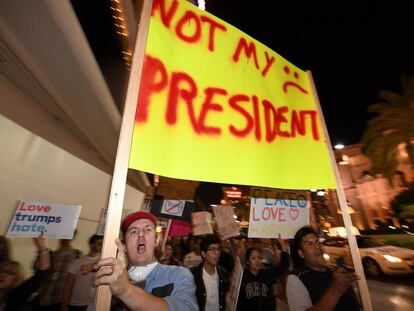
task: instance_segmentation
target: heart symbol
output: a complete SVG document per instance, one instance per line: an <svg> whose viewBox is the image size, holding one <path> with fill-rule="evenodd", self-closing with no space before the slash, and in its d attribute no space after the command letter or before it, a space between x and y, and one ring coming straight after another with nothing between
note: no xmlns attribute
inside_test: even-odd
<svg viewBox="0 0 414 311"><path fill-rule="evenodd" d="M296 219L299 215L299 210L296 208L290 208L289 211L289 215L292 220L296 220Z"/></svg>

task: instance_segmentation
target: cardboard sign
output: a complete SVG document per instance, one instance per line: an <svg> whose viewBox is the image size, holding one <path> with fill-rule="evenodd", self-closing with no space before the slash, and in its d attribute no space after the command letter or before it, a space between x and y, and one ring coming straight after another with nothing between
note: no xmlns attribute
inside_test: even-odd
<svg viewBox="0 0 414 311"><path fill-rule="evenodd" d="M236 256L235 265L232 274L230 288L228 292L228 303L226 306L226 311L232 311L236 310L237 306L238 297L240 289L241 282L243 274L243 268L241 264L240 259Z"/></svg>
<svg viewBox="0 0 414 311"><path fill-rule="evenodd" d="M198 212L192 213L192 231L193 235L198 235L211 234L213 233L213 229L211 224L212 214L206 211L201 211L203 212Z"/></svg>
<svg viewBox="0 0 414 311"><path fill-rule="evenodd" d="M240 235L240 230L239 225L235 222L234 215L234 207L229 205L219 205L217 206L213 206L212 208L217 222L218 230L223 240L227 239L231 237Z"/></svg>
<svg viewBox="0 0 414 311"><path fill-rule="evenodd" d="M304 225L309 225L309 211L308 202L305 200L289 200L277 199L251 198L248 236L254 238L277 238L280 234L282 238L293 238L297 230Z"/></svg>
<svg viewBox="0 0 414 311"><path fill-rule="evenodd" d="M311 82L308 74L256 40L227 23L185 1L167 0L156 0L153 5L135 120L134 132L129 167L159 175L189 180L198 180L245 185L254 185L290 189L337 188L331 167Z"/></svg>
<svg viewBox="0 0 414 311"><path fill-rule="evenodd" d="M75 205L52 203L33 201L20 201L13 216L8 230L6 236L11 237L38 237L43 231L45 236L60 239L72 239L81 210L81 205Z"/></svg>

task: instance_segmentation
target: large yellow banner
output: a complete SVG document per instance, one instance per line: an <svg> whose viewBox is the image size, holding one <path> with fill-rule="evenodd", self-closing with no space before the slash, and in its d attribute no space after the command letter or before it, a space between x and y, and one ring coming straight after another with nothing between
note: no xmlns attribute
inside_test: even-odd
<svg viewBox="0 0 414 311"><path fill-rule="evenodd" d="M307 74L259 42L225 22L185 1L169 0L154 0L136 116L130 162L131 168L174 178L290 189L336 188L321 125L311 88L311 83Z"/></svg>

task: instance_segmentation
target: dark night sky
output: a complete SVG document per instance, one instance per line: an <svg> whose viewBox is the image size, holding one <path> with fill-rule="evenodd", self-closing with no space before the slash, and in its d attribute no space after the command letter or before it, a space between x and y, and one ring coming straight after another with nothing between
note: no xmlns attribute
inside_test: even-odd
<svg viewBox="0 0 414 311"><path fill-rule="evenodd" d="M367 112L367 105L379 102L378 91L385 89L400 91L399 77L403 74L414 74L414 60L412 12L409 1L267 1L207 0L207 10L261 42L303 70L311 70L313 75L332 144L341 142L345 144L358 143L370 116Z"/></svg>

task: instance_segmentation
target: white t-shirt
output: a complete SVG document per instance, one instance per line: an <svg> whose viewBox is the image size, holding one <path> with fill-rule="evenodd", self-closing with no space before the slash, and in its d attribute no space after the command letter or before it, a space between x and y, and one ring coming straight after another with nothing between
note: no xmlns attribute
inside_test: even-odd
<svg viewBox="0 0 414 311"><path fill-rule="evenodd" d="M289 310L292 311L303 311L313 306L310 295L307 289L300 279L294 274L290 274L287 279L286 289L286 293L288 302Z"/></svg>
<svg viewBox="0 0 414 311"><path fill-rule="evenodd" d="M203 268L203 279L206 290L207 295L206 298L206 302L205 311L215 311L219 310L219 306L218 279L217 269L215 269L215 274L211 275Z"/></svg>
<svg viewBox="0 0 414 311"><path fill-rule="evenodd" d="M183 266L184 266L190 269L193 267L198 266L202 261L202 257L198 255L194 254L196 253L192 251L193 252L187 253L184 257L183 262Z"/></svg>
<svg viewBox="0 0 414 311"><path fill-rule="evenodd" d="M76 275L76 279L73 285L71 295L69 302L69 305L76 306L86 306L92 303L94 299L95 295L94 278L94 273L90 272L96 262L99 261L100 256L93 257L85 256L74 261L67 272Z"/></svg>

